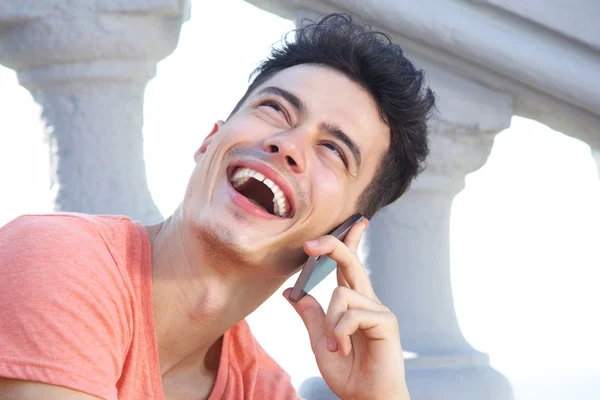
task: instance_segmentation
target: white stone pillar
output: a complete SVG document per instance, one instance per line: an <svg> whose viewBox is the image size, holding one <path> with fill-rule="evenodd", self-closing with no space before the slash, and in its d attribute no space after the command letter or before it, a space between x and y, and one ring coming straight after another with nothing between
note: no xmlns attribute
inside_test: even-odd
<svg viewBox="0 0 600 400"><path fill-rule="evenodd" d="M593 158L595 161L597 167L599 178L600 176L600 148L591 147L591 153Z"/></svg>
<svg viewBox="0 0 600 400"><path fill-rule="evenodd" d="M16 70L20 84L27 88L42 107L50 153L52 190L55 194L55 210L111 214L123 214L144 222L156 221L161 217L147 187L143 151L142 125L144 92L147 82L155 75L156 63L172 52L177 45L181 24L189 14L188 0L131 0L126 2L115 0L82 0L78 2L22 0L0 4L0 63Z"/></svg>
<svg viewBox="0 0 600 400"><path fill-rule="evenodd" d="M367 264L372 272L372 282L381 299L398 317L404 350L417 355L406 359L407 382L413 400L443 399L448 400L506 400L511 398L510 386L502 376L490 367L488 356L473 349L463 336L457 322L453 302L450 272L450 213L453 200L462 188L465 174L481 167L490 147L493 135L480 132L471 135L477 135L479 148L475 148L464 142L474 138L444 131L443 150L449 155L459 157L456 164L452 159L434 160L408 193L373 219L367 237L369 252Z"/></svg>
<svg viewBox="0 0 600 400"><path fill-rule="evenodd" d="M426 70L439 99L439 113L432 124L431 153L427 168L405 195L374 218L367 234L368 255L367 260L373 284L382 301L394 311L399 320L403 349L417 355L406 359L407 381L412 400L507 400L513 398L510 383L490 366L488 356L472 348L461 333L454 310L450 271L450 217L453 198L463 189L465 175L478 169L486 162L496 134L509 126L512 112L512 98L472 82L444 73L433 67L416 62Z"/></svg>

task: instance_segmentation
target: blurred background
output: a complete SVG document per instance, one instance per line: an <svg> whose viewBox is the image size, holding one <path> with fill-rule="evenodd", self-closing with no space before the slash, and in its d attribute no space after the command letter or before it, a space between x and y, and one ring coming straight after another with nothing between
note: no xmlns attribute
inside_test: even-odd
<svg viewBox="0 0 600 400"><path fill-rule="evenodd" d="M440 116L434 123L434 148L428 174L402 202L373 220L374 231L360 250L370 271L393 304L406 337L407 365L413 399L506 399L503 388L494 394L497 378L482 373L483 394L465 395L460 385L476 387L477 375L454 375L460 368L496 370L509 380L515 400L600 400L600 168L598 118L599 69L600 7L585 1L571 3L571 14L544 20L535 11L553 7L537 0L511 1L451 1L426 10L375 1L357 2L326 1L326 9L352 12L387 29L427 73L440 100ZM179 204L193 166L193 154L217 119L225 119L246 89L250 72L300 16L320 14L320 7L292 1L255 1L260 7L241 0L191 1L191 17L186 3L157 0L132 11L142 17L155 15L166 20L148 39L148 51L163 44L158 37L162 29L173 29L189 18L167 43L172 49L148 58L158 62L157 73L144 90L142 79L122 96L143 94L143 128L128 120L128 114L117 118L117 126L143 136L143 159L151 201L162 216L168 216ZM72 143L89 130L96 141L81 149L90 165L117 173L102 152L104 134L118 142L119 136L104 122L119 105L118 87L141 69L137 68L125 79L117 75L129 66L110 66L111 56L100 66L110 71L100 77L73 72L73 82L56 76L70 71L43 70L48 63L86 63L59 52L51 56L35 51L26 59L16 49L44 41L44 35L23 36L15 26L43 17L43 13L18 19L29 11L1 5L0 13L0 64L21 70L19 79L31 92L19 84L15 70L0 66L0 226L23 213L44 213L67 208L70 200L60 200L61 174L70 152L82 148ZM301 320L278 293L248 318L259 342L290 374L296 387L319 374ZM76 106L87 103L91 111L101 103L77 97L108 96L106 113L89 119ZM460 35L472 34L468 29L482 29L480 39L500 37L480 49ZM316 290L316 297L325 304L336 283L330 278ZM411 252L430 254L439 246L447 250L428 258L397 251L411 237ZM126 36L128 30L107 17L101 29ZM87 177L85 168L67 179L79 179L93 191L96 172ZM595 39L579 17L595 11ZM562 75L548 69L546 59L553 46ZM463 395L438 397L430 390L437 385ZM497 70L489 66L509 47L515 60L502 57ZM67 151L60 150L59 130L68 131ZM410 264L428 276L402 272ZM399 293L421 288L404 298L392 291L396 281ZM138 219L156 218L153 206ZM576 57L576 71L567 70L569 57ZM74 128L69 128L68 118L84 119ZM139 100L130 100L134 111L142 112ZM442 12L454 3L458 14ZM517 59L531 65L523 72ZM93 53L102 58L102 44ZM73 45L71 52L88 51ZM438 266L427 270L419 263ZM494 24L474 20L478 16ZM417 20L426 13L430 19Z"/></svg>

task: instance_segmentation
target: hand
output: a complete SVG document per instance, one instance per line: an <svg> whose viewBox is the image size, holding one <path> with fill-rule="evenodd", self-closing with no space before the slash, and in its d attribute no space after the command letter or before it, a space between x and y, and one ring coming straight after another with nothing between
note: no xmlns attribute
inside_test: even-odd
<svg viewBox="0 0 600 400"><path fill-rule="evenodd" d="M302 319L309 333L312 349L322 376L332 391L343 400L354 399L410 400L405 380L404 361L400 341L398 324L395 315L381 303L375 294L367 274L356 253L361 238L368 225L368 220L364 220L354 225L343 242L330 235L324 236L317 241L305 243L304 250L310 256L327 255L338 263L337 274L338 286L334 291L327 314L313 296L307 295L297 303L291 303ZM285 289L284 297L288 298L291 289Z"/></svg>

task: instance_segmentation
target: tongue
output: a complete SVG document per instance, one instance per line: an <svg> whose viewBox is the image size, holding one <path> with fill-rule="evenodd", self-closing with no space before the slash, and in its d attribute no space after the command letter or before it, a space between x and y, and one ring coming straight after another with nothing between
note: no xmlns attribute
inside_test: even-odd
<svg viewBox="0 0 600 400"><path fill-rule="evenodd" d="M246 183L241 186L237 188L237 191L243 195L255 205L263 209L269 213L274 215L273 194L271 190L263 183L254 179L255 178L250 178Z"/></svg>
<svg viewBox="0 0 600 400"><path fill-rule="evenodd" d="M268 212L269 211L265 209L265 207L256 201L250 198L247 198L251 203L258 207L263 209L264 210Z"/></svg>

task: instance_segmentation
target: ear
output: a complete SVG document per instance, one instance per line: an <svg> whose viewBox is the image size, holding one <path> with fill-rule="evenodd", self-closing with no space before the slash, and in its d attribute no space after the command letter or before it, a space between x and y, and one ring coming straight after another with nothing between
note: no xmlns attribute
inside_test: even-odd
<svg viewBox="0 0 600 400"><path fill-rule="evenodd" d="M214 125L212 129L205 139L203 141L199 149L195 152L194 157L195 158L204 153L205 153L213 139L213 135L225 124L222 120L218 120Z"/></svg>

